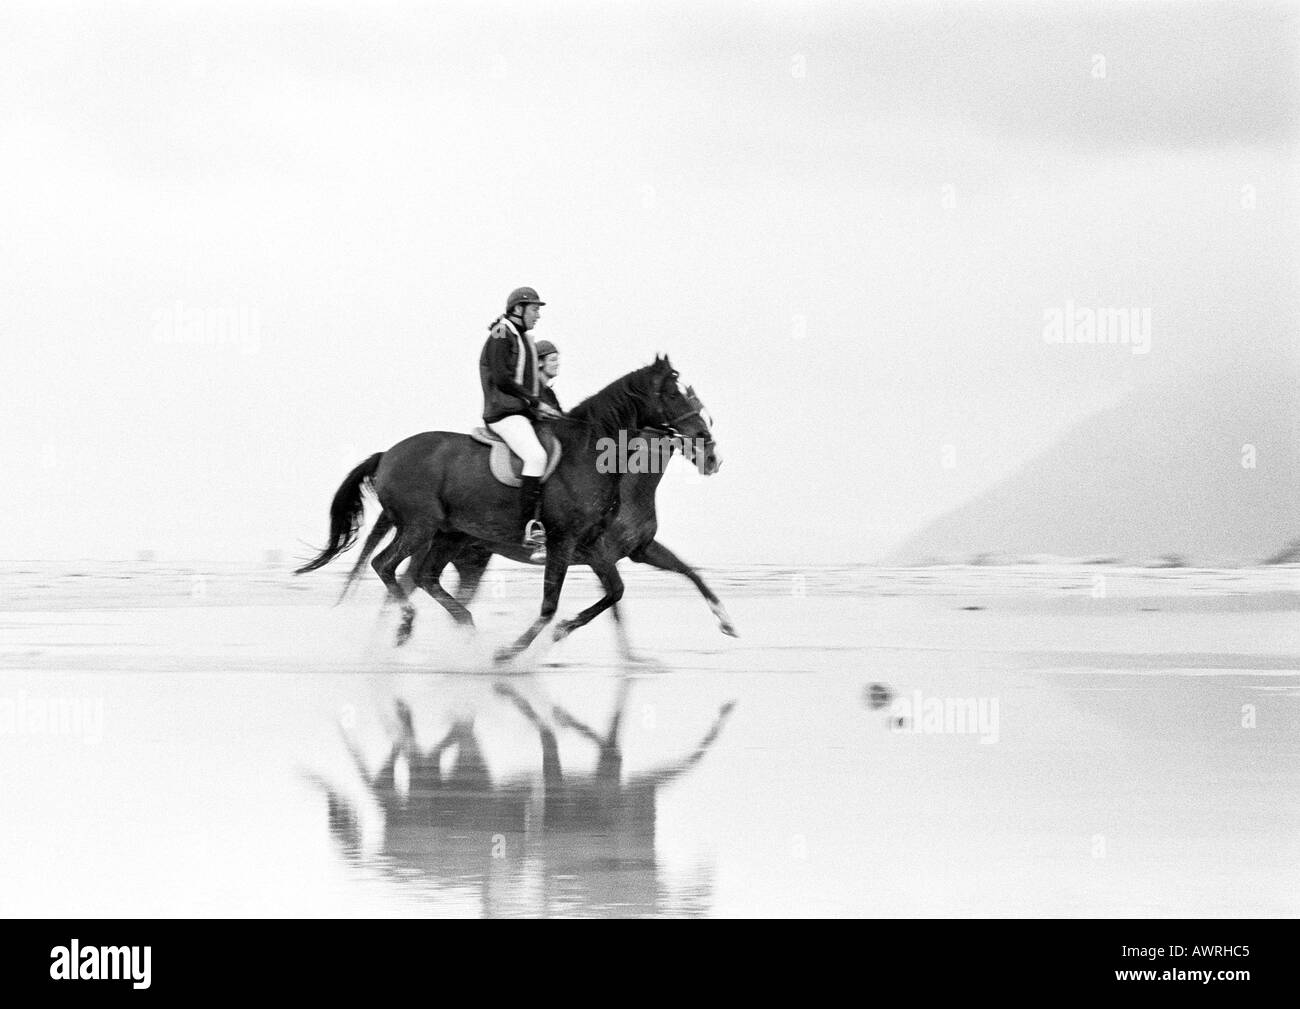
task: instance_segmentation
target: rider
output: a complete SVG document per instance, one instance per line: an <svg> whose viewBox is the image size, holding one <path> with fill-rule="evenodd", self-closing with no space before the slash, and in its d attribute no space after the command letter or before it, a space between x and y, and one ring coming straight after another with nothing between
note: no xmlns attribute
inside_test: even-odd
<svg viewBox="0 0 1300 1009"><path fill-rule="evenodd" d="M559 367L559 353L552 341L540 340L536 344L542 386L539 392L542 401L550 406L557 412L562 412L558 399L554 391L554 382L557 376Z"/></svg>
<svg viewBox="0 0 1300 1009"><path fill-rule="evenodd" d="M484 399L483 417L486 425L503 440L522 461L519 523L522 528L522 544L533 551L531 560L544 560L545 531L535 516L541 493L541 477L545 470L547 456L533 429L533 419L550 417L559 413L542 400L537 350L529 334L540 317L540 307L545 305L533 288L522 287L510 292L504 313L489 326L489 336L482 350L479 367Z"/></svg>

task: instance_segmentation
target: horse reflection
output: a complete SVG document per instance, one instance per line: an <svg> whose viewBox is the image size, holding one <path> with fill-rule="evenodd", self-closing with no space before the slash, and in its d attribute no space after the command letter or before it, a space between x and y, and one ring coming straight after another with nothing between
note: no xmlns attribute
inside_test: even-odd
<svg viewBox="0 0 1300 1009"><path fill-rule="evenodd" d="M684 887L667 885L655 855L657 792L695 768L716 740L735 703L724 704L698 746L679 759L625 779L619 735L631 681L622 679L607 729L600 733L560 707L552 707L553 727L517 689L502 681L495 691L511 703L537 733L541 745L542 775L495 782L470 720L460 720L429 750L418 746L409 707L397 701L397 724L388 754L377 770L370 771L352 739L347 743L361 779L383 816L383 843L378 853L366 854L359 810L324 782L330 831L348 860L378 866L394 877L440 888L478 886L480 911L484 916L537 915L699 916L707 913L713 890L707 874ZM555 728L574 732L597 748L594 771L578 775L563 769Z"/></svg>

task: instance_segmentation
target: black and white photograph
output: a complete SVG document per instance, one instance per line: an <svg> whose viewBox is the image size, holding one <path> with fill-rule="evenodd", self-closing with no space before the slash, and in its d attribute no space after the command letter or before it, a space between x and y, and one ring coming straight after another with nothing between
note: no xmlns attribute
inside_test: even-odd
<svg viewBox="0 0 1300 1009"><path fill-rule="evenodd" d="M9 919L110 920L587 918L1209 920L1214 926L1126 932L1094 966L1118 987L1172 956L1175 982L1248 983L1252 964L1233 923L1300 916L1300 2L947 2L510 0L491 2L69 2L0 6L0 459L0 914ZM162 955L67 928L32 970L55 983L146 979Z"/></svg>

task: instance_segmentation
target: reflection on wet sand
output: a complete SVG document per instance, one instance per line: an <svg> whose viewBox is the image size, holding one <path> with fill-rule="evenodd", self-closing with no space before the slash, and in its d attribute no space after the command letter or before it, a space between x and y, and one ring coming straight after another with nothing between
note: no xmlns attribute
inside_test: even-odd
<svg viewBox="0 0 1300 1009"><path fill-rule="evenodd" d="M327 799L329 829L345 860L407 884L437 891L453 886L477 888L482 916L705 916L712 902L711 866L699 866L689 881L667 884L655 853L657 793L696 767L716 740L735 703L724 704L698 745L679 759L624 779L620 729L632 679L620 678L616 698L605 732L599 732L558 706L550 706L549 721L512 683L497 682L495 694L518 710L520 730L536 734L541 748L541 774L495 781L471 719L458 719L435 745L423 750L417 741L411 710L401 699L396 702L397 726L387 756L376 770L369 770L355 741L344 735L360 778L381 812L383 840L380 845L366 844L363 812L337 789L316 778ZM562 768L556 729L573 732L597 749L595 770L580 774Z"/></svg>

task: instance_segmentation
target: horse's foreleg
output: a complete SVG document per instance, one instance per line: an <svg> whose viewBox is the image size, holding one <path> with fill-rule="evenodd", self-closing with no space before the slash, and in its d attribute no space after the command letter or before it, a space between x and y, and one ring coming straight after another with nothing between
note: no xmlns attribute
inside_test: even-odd
<svg viewBox="0 0 1300 1009"><path fill-rule="evenodd" d="M601 743L595 775L598 781L617 785L622 780L622 755L618 737L624 712L632 682L631 677L623 676L619 682L614 706L606 736Z"/></svg>
<svg viewBox="0 0 1300 1009"><path fill-rule="evenodd" d="M554 632L554 640L559 641L575 630L589 623L593 618L619 602L623 596L624 586L615 563L607 558L591 558L588 563L599 579L606 594L593 605L582 611L573 618L559 623Z"/></svg>
<svg viewBox="0 0 1300 1009"><path fill-rule="evenodd" d="M628 693L632 686L632 676L620 676L618 689L614 699L614 712L610 716L610 726L604 735L604 739L597 739L600 750L595 765L595 779L605 784L618 785L623 778L623 752L619 745L619 728L623 722L623 711L628 705Z"/></svg>
<svg viewBox="0 0 1300 1009"><path fill-rule="evenodd" d="M553 716L558 724L577 733L598 747L604 745L604 739L593 729L573 716L566 710L556 705L553 709Z"/></svg>
<svg viewBox="0 0 1300 1009"><path fill-rule="evenodd" d="M650 565L656 568L681 574L692 582L708 603L712 612L719 622L720 629L723 633L735 637L739 636L724 606L698 573L657 540L652 540L648 545L630 556L632 560Z"/></svg>
<svg viewBox="0 0 1300 1009"><path fill-rule="evenodd" d="M396 795L395 766L399 755L406 758L408 777L408 789L405 801L409 802L436 794L440 786L440 768L437 759L430 760L421 754L414 729L412 713L408 705L399 698L394 702L399 726L391 757L385 767L387 778L386 783L389 790Z"/></svg>
<svg viewBox="0 0 1300 1009"><path fill-rule="evenodd" d="M544 596L539 616L519 638L509 646L501 647L495 654L495 662L502 663L515 657L527 648L554 617L572 554L572 548L566 544L558 543L549 546L545 572Z"/></svg>
<svg viewBox="0 0 1300 1009"><path fill-rule="evenodd" d="M552 728L543 721L529 702L512 686L505 682L499 682L493 686L495 691L502 696L509 699L538 732L542 746L543 758L543 773L544 781L548 787L557 787L563 779L556 737Z"/></svg>
<svg viewBox="0 0 1300 1009"><path fill-rule="evenodd" d="M615 624L616 635L620 653L625 663L636 663L639 659L632 650L626 627L623 622L619 603L611 605L610 612Z"/></svg>
<svg viewBox="0 0 1300 1009"><path fill-rule="evenodd" d="M715 742L722 728L735 706L735 700L722 705L712 726L693 752L675 763L662 766L648 773L642 780L646 780L658 787L665 785L688 771L699 762Z"/></svg>
<svg viewBox="0 0 1300 1009"><path fill-rule="evenodd" d="M633 666L663 669L663 664L657 660L641 655L633 650L627 630L622 618L620 605L616 603L610 607L610 613L614 621L617 640L621 658L624 666Z"/></svg>

